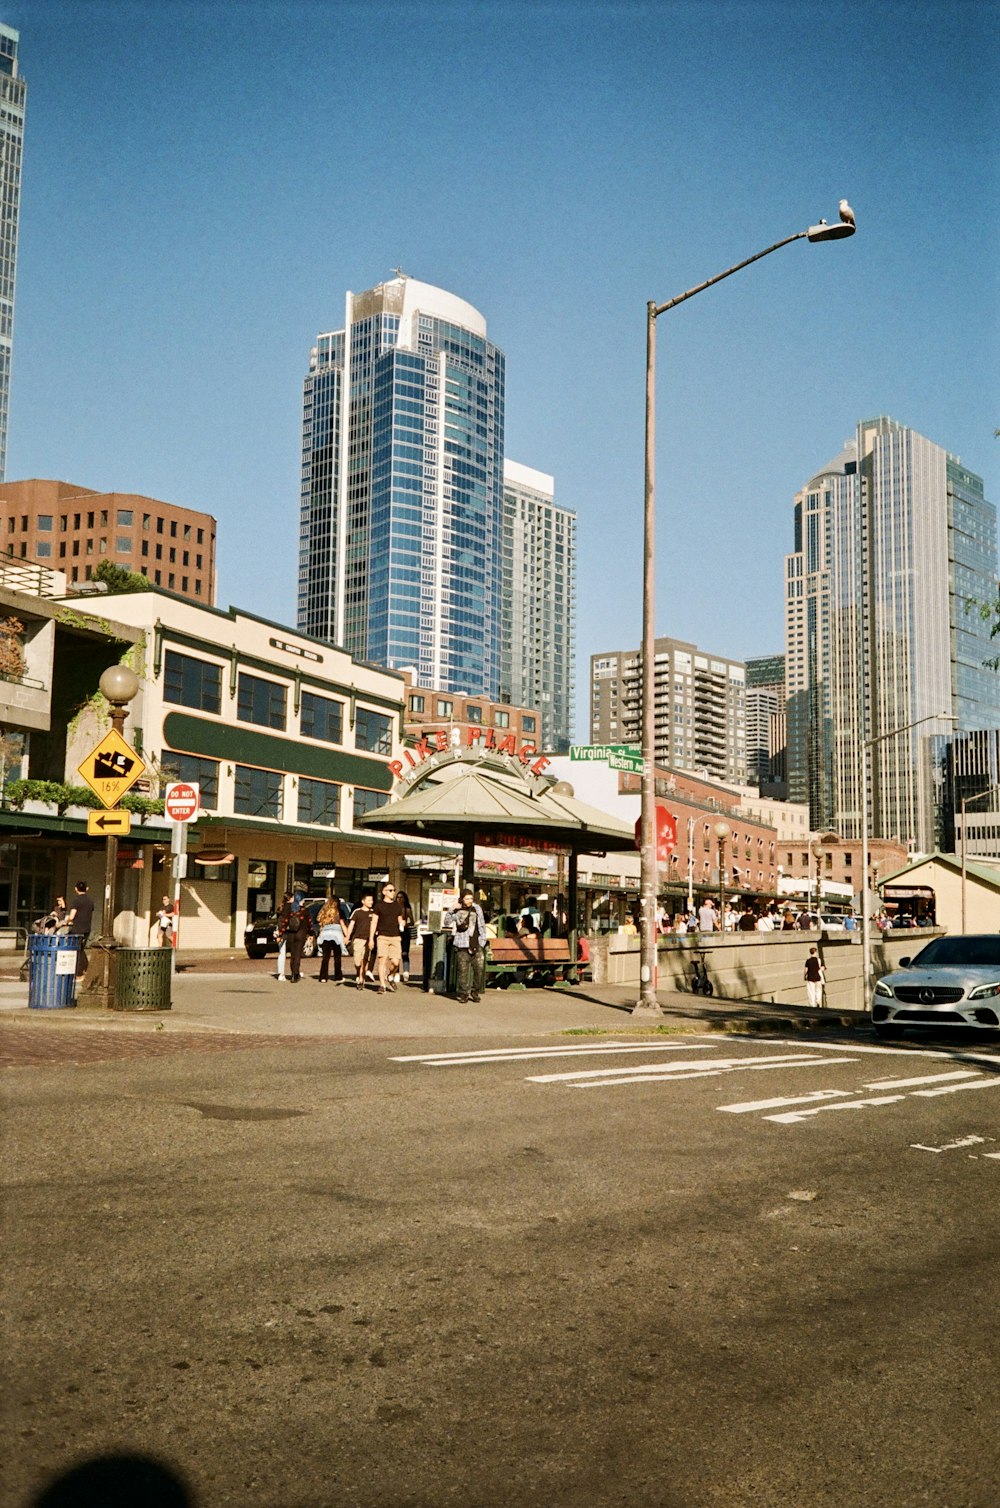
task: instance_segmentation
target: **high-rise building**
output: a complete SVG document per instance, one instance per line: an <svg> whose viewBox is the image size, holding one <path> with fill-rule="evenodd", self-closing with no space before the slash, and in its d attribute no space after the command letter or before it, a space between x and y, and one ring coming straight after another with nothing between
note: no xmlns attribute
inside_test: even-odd
<svg viewBox="0 0 1000 1508"><path fill-rule="evenodd" d="M769 794L779 795L785 762L785 656L781 654L751 658L746 660L746 743L747 777L750 784Z"/></svg>
<svg viewBox="0 0 1000 1508"><path fill-rule="evenodd" d="M566 753L572 734L572 708L574 687L576 516L555 503L553 477L506 459L503 470L503 543L501 609L501 696L507 703L541 710L541 745L547 752Z"/></svg>
<svg viewBox="0 0 1000 1508"><path fill-rule="evenodd" d="M655 757L658 764L743 785L746 779L745 672L744 663L709 654L690 643L658 637L654 645ZM639 651L613 651L591 656L591 742L641 746L641 655Z"/></svg>
<svg viewBox="0 0 1000 1508"><path fill-rule="evenodd" d="M300 629L343 646L351 655L395 669L411 666L419 683L458 693L496 696L500 685L500 627L504 355L488 339L484 316L457 296L401 274L361 294L347 293L344 329L318 336L305 379L297 619Z"/></svg>
<svg viewBox="0 0 1000 1508"><path fill-rule="evenodd" d="M18 71L18 32L0 22L0 482L6 477L7 438L12 349L23 141L26 95L26 83Z"/></svg>
<svg viewBox="0 0 1000 1508"><path fill-rule="evenodd" d="M862 749L870 742L869 833L928 851L941 831L941 767L952 724L958 733L1000 725L1000 677L984 664L992 652L987 630L969 601L995 601L997 566L996 508L984 499L982 480L934 442L885 416L860 422L855 438L795 496L795 550L786 559L786 658L790 799L808 801L814 829L833 829L846 838L861 837Z"/></svg>
<svg viewBox="0 0 1000 1508"><path fill-rule="evenodd" d="M34 479L0 484L0 552L16 561L37 562L64 573L70 587L89 581L102 560L147 577L155 585L204 605L214 605L216 585L216 521L211 515L140 495L120 492L100 493L77 484L54 480Z"/></svg>

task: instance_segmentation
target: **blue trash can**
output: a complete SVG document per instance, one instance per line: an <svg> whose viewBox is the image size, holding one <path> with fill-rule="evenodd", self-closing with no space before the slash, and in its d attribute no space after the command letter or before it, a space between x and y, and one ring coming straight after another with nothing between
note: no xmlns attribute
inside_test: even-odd
<svg viewBox="0 0 1000 1508"><path fill-rule="evenodd" d="M30 937L28 948L29 978L29 1008L42 1009L67 1008L75 1005L78 938L57 934L41 934Z"/></svg>

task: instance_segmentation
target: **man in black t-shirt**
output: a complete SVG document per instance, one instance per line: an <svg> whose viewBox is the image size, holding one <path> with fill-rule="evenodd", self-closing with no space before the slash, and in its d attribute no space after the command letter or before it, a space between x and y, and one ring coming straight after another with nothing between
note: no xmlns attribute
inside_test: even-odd
<svg viewBox="0 0 1000 1508"><path fill-rule="evenodd" d="M73 904L67 919L70 935L78 938L76 975L80 977L85 973L89 963L85 945L90 935L94 910L94 900L89 896L87 884L81 881L76 883Z"/></svg>
<svg viewBox="0 0 1000 1508"><path fill-rule="evenodd" d="M385 993L386 988L395 989L395 982L389 980L389 965L393 964L393 974L399 974L402 958L401 936L405 925L406 904L393 885L388 882L382 885L381 898L375 903L377 972L379 981L379 993Z"/></svg>

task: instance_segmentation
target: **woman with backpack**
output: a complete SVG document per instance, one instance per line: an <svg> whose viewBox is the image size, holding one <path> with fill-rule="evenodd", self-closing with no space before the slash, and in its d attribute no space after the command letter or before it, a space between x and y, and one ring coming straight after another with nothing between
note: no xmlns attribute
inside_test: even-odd
<svg viewBox="0 0 1000 1508"><path fill-rule="evenodd" d="M338 899L331 897L325 902L316 919L316 924L318 929L317 946L321 953L321 965L317 977L320 982L329 982L329 966L332 953L334 961L333 983L342 984L342 957L345 944L344 931L344 921Z"/></svg>

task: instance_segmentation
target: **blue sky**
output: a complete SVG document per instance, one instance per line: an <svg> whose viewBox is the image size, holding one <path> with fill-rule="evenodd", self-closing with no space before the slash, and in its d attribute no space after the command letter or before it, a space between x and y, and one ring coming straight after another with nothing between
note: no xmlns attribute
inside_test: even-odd
<svg viewBox="0 0 1000 1508"><path fill-rule="evenodd" d="M622 3L187 3L183 0L9 0L0 17L21 31L21 67L29 86L8 465L11 480L36 475L152 495L211 512L219 519L219 599L289 624L294 621L301 385L316 332L342 326L345 289L364 290L400 267L475 304L507 358L507 455L555 476L557 500L579 514L577 736L584 739L588 655L640 640L645 310L822 217L833 220L842 194L855 206L859 235L828 246L797 242L659 320L657 630L736 657L783 647L782 572L794 492L839 449L859 418L887 412L962 456L1000 503L997 381L998 17L992 3L866 0Z"/></svg>

